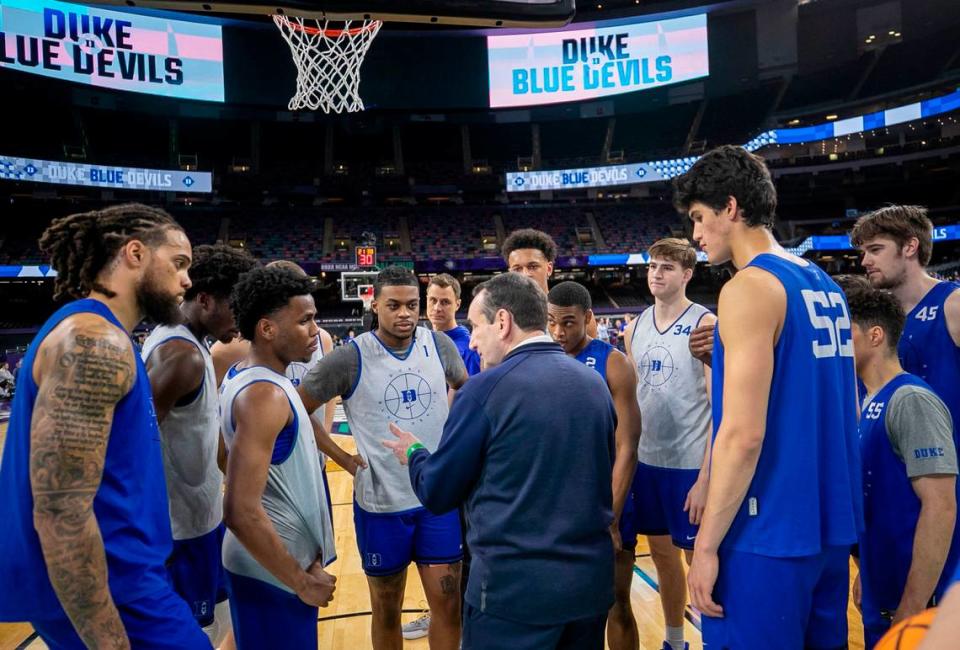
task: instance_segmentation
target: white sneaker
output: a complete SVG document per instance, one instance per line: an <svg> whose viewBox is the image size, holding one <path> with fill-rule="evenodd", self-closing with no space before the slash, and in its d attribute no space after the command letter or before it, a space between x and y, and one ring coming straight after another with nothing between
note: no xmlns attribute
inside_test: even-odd
<svg viewBox="0 0 960 650"><path fill-rule="evenodd" d="M403 638L409 640L418 639L427 636L431 618L429 611L413 621L402 626L402 634Z"/></svg>

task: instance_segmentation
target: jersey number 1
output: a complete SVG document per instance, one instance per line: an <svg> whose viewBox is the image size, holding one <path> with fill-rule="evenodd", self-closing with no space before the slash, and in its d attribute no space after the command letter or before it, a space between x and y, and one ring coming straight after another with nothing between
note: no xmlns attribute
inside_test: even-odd
<svg viewBox="0 0 960 650"><path fill-rule="evenodd" d="M850 320L845 301L840 293L806 290L801 291L812 326L818 330L826 330L830 341L825 344L818 341L812 341L812 350L815 357L822 358L838 356L845 357L853 357L853 347ZM835 320L829 316L817 313L818 306L824 309L839 308L840 314ZM847 335L844 343L844 331Z"/></svg>

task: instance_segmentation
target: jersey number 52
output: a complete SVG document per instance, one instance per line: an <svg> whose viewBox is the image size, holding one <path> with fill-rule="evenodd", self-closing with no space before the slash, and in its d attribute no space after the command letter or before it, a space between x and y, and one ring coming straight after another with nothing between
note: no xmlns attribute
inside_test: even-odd
<svg viewBox="0 0 960 650"><path fill-rule="evenodd" d="M825 343L816 340L812 342L812 350L815 357L822 358L838 356L845 357L853 357L853 346L849 315L846 304L841 294L837 292L814 291L805 289L801 291L812 326L817 330L823 330L828 334L829 342ZM839 311L838 315L834 318L821 312L828 310ZM822 311L818 314L818 307Z"/></svg>

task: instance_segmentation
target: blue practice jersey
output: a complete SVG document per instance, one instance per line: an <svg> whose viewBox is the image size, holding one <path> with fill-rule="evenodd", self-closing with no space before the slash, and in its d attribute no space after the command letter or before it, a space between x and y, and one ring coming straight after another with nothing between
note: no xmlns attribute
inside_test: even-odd
<svg viewBox="0 0 960 650"><path fill-rule="evenodd" d="M168 587L165 563L173 548L159 433L148 377L139 355L135 350L136 378L131 391L116 404L105 457L101 483L95 496L93 506L103 541L107 564L109 588L115 602L122 605ZM67 317L82 313L96 314L118 327L123 327L105 304L90 298L70 303L59 310L46 322L34 340L25 358L13 406L0 473L0 509L3 513L4 532L0 537L0 572L6 587L0 590L0 620L19 621L65 617L50 581L33 520L33 500L29 476L31 419L39 389L33 379L33 366L38 348L46 336Z"/></svg>
<svg viewBox="0 0 960 650"><path fill-rule="evenodd" d="M891 444L887 428L887 408L898 389L905 386L916 386L931 390L925 382L912 374L904 373L893 378L864 405L860 421L860 443L863 468L865 529L860 541L860 559L863 594L863 615L865 625L872 628L887 627L880 612L896 610L903 592L913 557L914 540L921 504L913 488L903 459L896 454ZM938 599L942 597L956 569L960 547L955 537L933 596ZM943 449L914 449L917 454L943 454Z"/></svg>
<svg viewBox="0 0 960 650"><path fill-rule="evenodd" d="M948 330L943 308L946 300L960 286L951 282L941 282L933 287L906 317L905 325L898 348L902 366L906 371L923 379L946 405L953 419L955 442L960 449L960 348L954 342Z"/></svg>
<svg viewBox="0 0 960 650"><path fill-rule="evenodd" d="M615 348L608 343L599 339L593 339L575 358L588 367L592 368L597 371L606 382L607 361L609 356Z"/></svg>
<svg viewBox="0 0 960 650"><path fill-rule="evenodd" d="M760 254L749 265L773 274L785 289L787 301L784 325L774 350L774 364L763 444L754 477L723 543L726 548L775 557L792 557L818 554L828 546L853 545L862 526L862 498L857 423L856 385L849 312L843 293L832 279L811 261L803 266L772 254ZM712 374L714 436L722 425L724 348L716 329Z"/></svg>
<svg viewBox="0 0 960 650"><path fill-rule="evenodd" d="M480 373L480 358L478 353L469 347L471 333L465 326L458 326L450 330L443 332L453 340L464 362L469 377Z"/></svg>

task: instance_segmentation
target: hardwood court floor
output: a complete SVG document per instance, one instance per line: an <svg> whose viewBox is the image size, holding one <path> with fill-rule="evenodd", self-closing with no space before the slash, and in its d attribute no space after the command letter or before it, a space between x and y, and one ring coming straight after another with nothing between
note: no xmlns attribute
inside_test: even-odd
<svg viewBox="0 0 960 650"><path fill-rule="evenodd" d="M328 472L334 521L338 559L328 570L338 578L336 597L330 607L321 610L318 624L319 648L326 650L363 650L370 647L370 602L365 578L362 572L354 534L352 508L352 483L350 475L328 462ZM641 538L637 551L637 568L643 575L635 575L632 592L632 601L640 632L641 648L660 650L662 641L663 620L657 593L651 585L656 583L656 573L645 540ZM0 624L0 650L13 650L19 647L34 649L46 647L39 639L23 644L33 633L27 624ZM416 568L410 567L404 604L404 622L414 620L426 605ZM863 650L860 618L852 606L849 613L850 627L850 650ZM703 650L698 628L689 620L684 624L691 650ZM406 648L427 650L428 644L426 638L404 643ZM348 436L336 436L344 448L353 449L353 440ZM6 431L6 423L0 425L0 445ZM697 616L690 611L690 618L697 622Z"/></svg>

